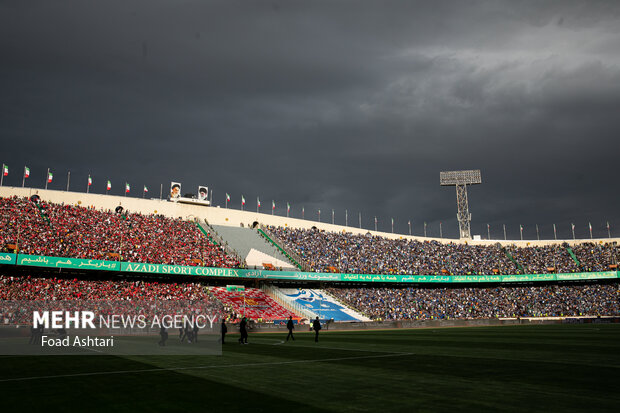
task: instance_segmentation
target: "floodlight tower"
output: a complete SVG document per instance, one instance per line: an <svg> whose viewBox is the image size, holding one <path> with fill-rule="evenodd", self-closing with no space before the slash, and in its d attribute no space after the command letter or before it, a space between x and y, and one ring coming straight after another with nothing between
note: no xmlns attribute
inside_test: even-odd
<svg viewBox="0 0 620 413"><path fill-rule="evenodd" d="M461 171L448 171L440 172L440 186L456 186L457 208L458 208L457 217L459 224L460 234L460 238L471 238L470 224L471 220L471 215L469 212L467 192L467 185L482 184L480 170L465 170Z"/></svg>

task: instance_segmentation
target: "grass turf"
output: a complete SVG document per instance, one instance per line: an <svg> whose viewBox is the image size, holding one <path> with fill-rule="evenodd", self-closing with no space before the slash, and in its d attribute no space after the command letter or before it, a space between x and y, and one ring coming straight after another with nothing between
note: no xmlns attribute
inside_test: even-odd
<svg viewBox="0 0 620 413"><path fill-rule="evenodd" d="M133 356L129 357L95 356L0 357L0 389L4 411L157 411L313 411L495 411L617 411L620 401L616 381L620 372L620 325L555 325L344 332L322 332L317 345L312 334L297 332L295 342L283 342L285 334L250 334L250 345L238 345L235 334L229 334L221 356Z"/></svg>

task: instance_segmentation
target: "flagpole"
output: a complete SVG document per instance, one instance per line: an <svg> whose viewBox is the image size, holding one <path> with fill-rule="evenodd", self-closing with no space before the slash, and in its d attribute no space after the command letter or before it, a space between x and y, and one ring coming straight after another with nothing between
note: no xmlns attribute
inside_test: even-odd
<svg viewBox="0 0 620 413"><path fill-rule="evenodd" d="M225 203L225 207L227 210L228 197L226 197Z"/></svg>
<svg viewBox="0 0 620 413"><path fill-rule="evenodd" d="M608 220L607 222L608 238L611 238L610 231L610 226Z"/></svg>
<svg viewBox="0 0 620 413"><path fill-rule="evenodd" d="M2 170L0 176L0 186L3 186L3 179L4 175L5 165L3 164L2 166Z"/></svg>
<svg viewBox="0 0 620 413"><path fill-rule="evenodd" d="M409 219L408 224L409 230L409 234L410 236L412 235L412 231L411 222Z"/></svg>
<svg viewBox="0 0 620 413"><path fill-rule="evenodd" d="M87 193L88 195L89 191L90 182L87 182ZM89 176L89 181L90 179L90 174Z"/></svg>
<svg viewBox="0 0 620 413"><path fill-rule="evenodd" d="M554 235L554 239L557 240L556 224L553 224Z"/></svg>
<svg viewBox="0 0 620 413"><path fill-rule="evenodd" d="M26 172L26 165L24 168L23 179L22 184L22 188L26 187L25 186Z"/></svg>
<svg viewBox="0 0 620 413"><path fill-rule="evenodd" d="M70 171L68 171L67 186L67 187L66 191L69 192L70 176Z"/></svg>
<svg viewBox="0 0 620 413"><path fill-rule="evenodd" d="M345 209L345 227L348 227L348 210Z"/></svg>
<svg viewBox="0 0 620 413"><path fill-rule="evenodd" d="M487 223L487 232L488 238L486 239L490 240L491 239L490 234L490 224Z"/></svg>
<svg viewBox="0 0 620 413"><path fill-rule="evenodd" d="M440 233L440 238L443 238L442 229L442 222L439 223Z"/></svg>
<svg viewBox="0 0 620 413"><path fill-rule="evenodd" d="M536 228L537 240L540 240L539 231L538 223L537 225L536 223Z"/></svg>
<svg viewBox="0 0 620 413"><path fill-rule="evenodd" d="M377 231L377 218L375 215L374 220L375 225L374 228L375 226L375 231Z"/></svg>
<svg viewBox="0 0 620 413"><path fill-rule="evenodd" d="M47 170L47 174L45 180L46 184L45 182L45 187L46 191L48 187L49 175L49 167Z"/></svg>
<svg viewBox="0 0 620 413"><path fill-rule="evenodd" d="M427 235L427 224L428 223L424 222L424 237L428 236Z"/></svg>
<svg viewBox="0 0 620 413"><path fill-rule="evenodd" d="M575 227L574 223L571 223L571 226L573 238L575 241L575 233L574 229Z"/></svg>
<svg viewBox="0 0 620 413"><path fill-rule="evenodd" d="M504 240L507 240L506 231L506 227L504 223L503 225L503 230L504 236Z"/></svg>
<svg viewBox="0 0 620 413"><path fill-rule="evenodd" d="M333 225L335 224L335 220L334 209L332 209L332 225Z"/></svg>
<svg viewBox="0 0 620 413"><path fill-rule="evenodd" d="M162 200L163 192L163 185L164 184L160 183L160 201Z"/></svg>

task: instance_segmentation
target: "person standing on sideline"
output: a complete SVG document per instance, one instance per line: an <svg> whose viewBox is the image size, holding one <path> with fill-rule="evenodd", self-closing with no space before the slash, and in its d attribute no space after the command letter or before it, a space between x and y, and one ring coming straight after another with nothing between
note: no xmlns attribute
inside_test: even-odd
<svg viewBox="0 0 620 413"><path fill-rule="evenodd" d="M240 332L241 336L239 340L240 344L248 344L248 343L247 322L245 317L243 317L240 323Z"/></svg>
<svg viewBox="0 0 620 413"><path fill-rule="evenodd" d="M226 323L224 318L222 318L221 327L221 343L224 344L225 342L225 336L227 332L227 328Z"/></svg>
<svg viewBox="0 0 620 413"><path fill-rule="evenodd" d="M313 322L313 328L315 332L315 342L318 342L319 330L321 330L321 326L318 315L315 320Z"/></svg>
<svg viewBox="0 0 620 413"><path fill-rule="evenodd" d="M165 327L161 326L160 329L160 338L161 338L158 344L161 346L165 346L168 338L168 333Z"/></svg>
<svg viewBox="0 0 620 413"><path fill-rule="evenodd" d="M292 318L292 316L290 316L288 321L287 324L287 328L289 332L287 336L286 341L290 340L289 339L289 337L292 338L293 341L295 341L293 334L294 324Z"/></svg>

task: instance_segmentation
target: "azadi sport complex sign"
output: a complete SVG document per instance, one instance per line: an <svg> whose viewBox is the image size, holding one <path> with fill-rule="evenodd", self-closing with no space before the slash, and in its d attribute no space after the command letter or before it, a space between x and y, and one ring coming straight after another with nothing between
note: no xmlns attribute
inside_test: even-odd
<svg viewBox="0 0 620 413"><path fill-rule="evenodd" d="M177 275L258 279L313 281L372 282L419 283L496 283L580 280L613 279L620 278L620 271L549 274L499 275L401 275L367 274L325 273L236 269L169 265L81 259L4 253L0 253L0 264L31 266L37 267L111 271L131 273L143 273L167 275Z"/></svg>

